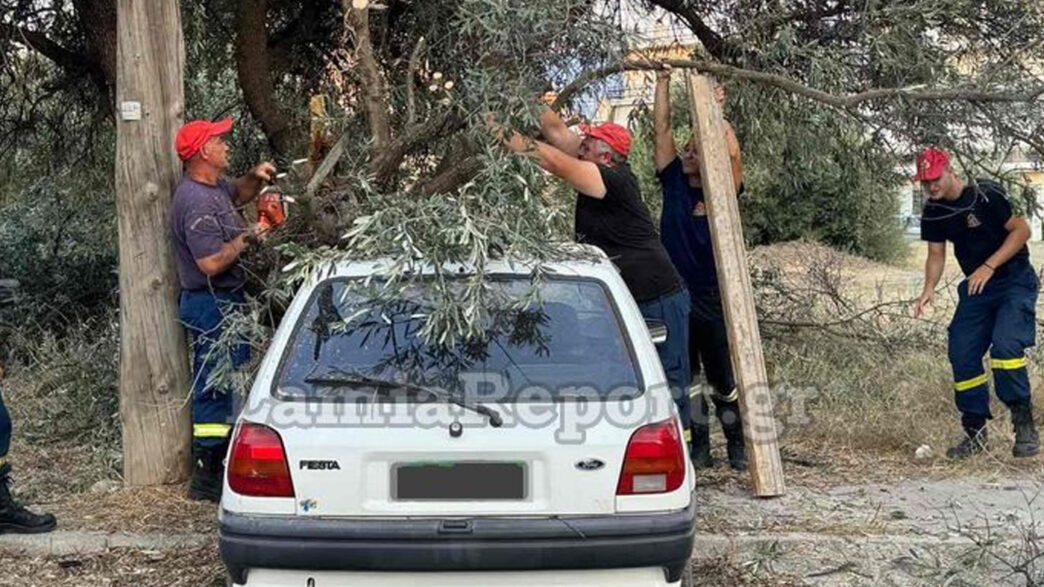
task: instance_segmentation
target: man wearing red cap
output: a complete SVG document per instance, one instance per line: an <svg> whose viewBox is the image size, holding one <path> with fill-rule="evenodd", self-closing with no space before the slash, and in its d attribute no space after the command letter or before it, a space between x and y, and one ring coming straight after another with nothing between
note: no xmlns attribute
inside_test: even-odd
<svg viewBox="0 0 1044 587"><path fill-rule="evenodd" d="M244 364L249 359L249 346L243 341L229 350L217 347L227 318L244 304L245 273L239 262L240 257L262 232L259 226L247 227L237 208L253 200L275 171L273 164L263 162L245 176L231 181L225 181L229 148L223 136L233 127L231 118L215 122L196 120L182 126L175 139L176 149L186 172L174 192L171 215L171 228L181 288L180 317L193 339L193 459L195 464L189 494L194 499L219 500L223 483L223 460L227 450L232 414L232 391L217 388L208 381L215 366L222 360L230 360L235 367Z"/></svg>
<svg viewBox="0 0 1044 587"><path fill-rule="evenodd" d="M1035 344L1035 307L1039 288L1037 276L1030 263L1026 244L1032 233L1025 219L1014 216L1002 185L981 178L967 185L952 169L948 154L940 149L927 148L918 156L916 181L920 181L928 198L922 214L921 236L928 244L924 289L915 306L915 316L920 316L934 298L936 287L943 273L947 241L954 242L954 255L967 278L958 285L959 302L949 328L948 352L954 376L955 402L961 414L964 439L946 452L949 458L963 458L984 450L986 443L986 421L991 418L988 376L983 365L983 357L988 349L997 396L1010 409L1015 430L1014 457L1027 457L1039 453L1039 438L1032 414L1025 349Z"/></svg>
<svg viewBox="0 0 1044 587"><path fill-rule="evenodd" d="M745 470L747 466L744 436L738 401L738 395L732 371L728 339L705 200L701 182L699 142L692 136L679 155L670 122L669 90L670 68L658 71L653 112L655 135L654 162L663 192L663 205L660 224L661 239L673 263L685 280L691 299L689 327L689 362L695 379L702 367L711 390L711 397L725 437L729 466L736 470ZM713 466L710 450L710 421L708 400L701 387L694 387L692 398L692 462L697 467ZM742 165L739 144L731 127L726 120L726 136L735 189L742 192ZM715 86L717 102L724 104L724 89L719 82Z"/></svg>
<svg viewBox="0 0 1044 587"><path fill-rule="evenodd" d="M613 261L645 318L664 321L668 330L668 340L656 347L685 429L686 438L690 437L688 338L689 297L682 280L661 244L649 212L641 198L638 181L626 163L632 141L628 129L613 123L583 127L584 136L575 135L553 111L546 109L541 117L541 131L548 142L527 139L515 132L496 129L496 133L511 150L534 158L544 169L568 183L578 192L574 223L576 241L598 247Z"/></svg>

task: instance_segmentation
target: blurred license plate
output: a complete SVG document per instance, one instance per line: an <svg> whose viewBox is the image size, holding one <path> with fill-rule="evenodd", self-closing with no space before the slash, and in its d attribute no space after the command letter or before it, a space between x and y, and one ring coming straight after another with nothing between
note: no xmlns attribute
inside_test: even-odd
<svg viewBox="0 0 1044 587"><path fill-rule="evenodd" d="M392 471L392 498L396 500L522 500L526 498L526 466L520 462L424 462L397 464Z"/></svg>

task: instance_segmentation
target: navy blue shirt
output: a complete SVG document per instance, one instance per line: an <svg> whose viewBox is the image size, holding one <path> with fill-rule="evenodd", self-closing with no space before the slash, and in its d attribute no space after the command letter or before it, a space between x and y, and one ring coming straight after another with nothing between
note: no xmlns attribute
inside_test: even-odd
<svg viewBox="0 0 1044 587"><path fill-rule="evenodd" d="M1002 186L990 180L979 179L968 184L956 201L926 201L921 218L921 237L924 241L939 243L949 241L954 243L954 253L964 274L969 276L1000 248L1009 233L1004 226L1013 215L1010 203ZM1029 249L1024 245L1009 261L995 270L994 277L1001 278L1015 273L1029 264Z"/></svg>
<svg viewBox="0 0 1044 587"><path fill-rule="evenodd" d="M718 288L718 281L706 205L702 189L690 186L687 175L683 172L681 159L677 157L658 174L662 186L664 199L660 223L661 240L672 261L692 292L705 288Z"/></svg>
<svg viewBox="0 0 1044 587"><path fill-rule="evenodd" d="M218 253L224 244L239 236L245 229L245 223L233 204L234 197L233 190L227 182L221 181L215 186L196 181L186 175L176 187L173 198L171 214L171 229L180 283L183 289L194 290L209 288L234 289L242 287L245 282L245 273L238 260L226 271L213 277L207 277L197 266L195 261Z"/></svg>

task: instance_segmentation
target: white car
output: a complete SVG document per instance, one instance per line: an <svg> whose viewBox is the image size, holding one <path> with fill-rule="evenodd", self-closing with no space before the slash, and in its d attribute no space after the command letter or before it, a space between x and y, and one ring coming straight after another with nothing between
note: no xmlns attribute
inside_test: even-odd
<svg viewBox="0 0 1044 587"><path fill-rule="evenodd" d="M433 305L425 288L413 287L393 296L379 288L386 261L344 263L303 286L289 308L264 359L233 434L220 513L220 553L235 585L324 587L335 585L543 585L654 586L691 584L689 563L695 525L694 478L681 428L652 339L664 336L662 324L647 324L611 262L602 260L546 264L537 299L518 300L532 287L530 265L504 262L487 267L493 305L482 342L444 346L427 344L420 331ZM424 272L424 279L459 279L469 274L464 266Z"/></svg>

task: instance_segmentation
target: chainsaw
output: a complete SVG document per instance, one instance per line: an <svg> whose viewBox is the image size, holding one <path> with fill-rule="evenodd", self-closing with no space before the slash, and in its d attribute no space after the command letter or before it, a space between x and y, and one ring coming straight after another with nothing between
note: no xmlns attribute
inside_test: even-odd
<svg viewBox="0 0 1044 587"><path fill-rule="evenodd" d="M265 232L276 228L285 222L289 213L289 209L287 205L296 203L296 199L284 193L278 182L287 176L289 172L284 172L275 175L273 181L262 189L258 197L256 205L258 216L258 223Z"/></svg>

